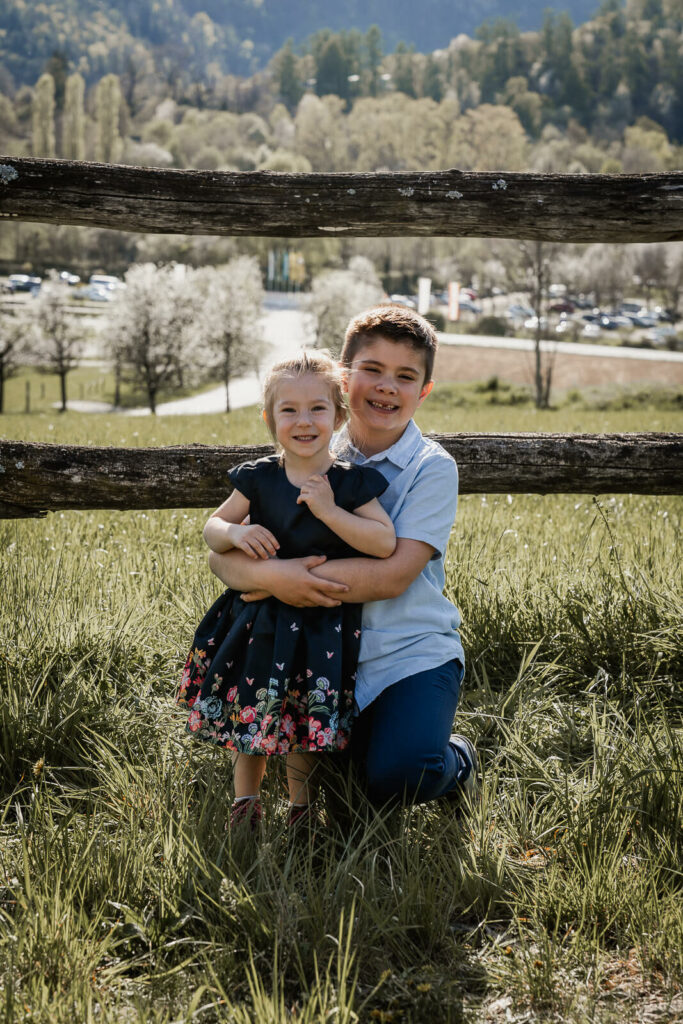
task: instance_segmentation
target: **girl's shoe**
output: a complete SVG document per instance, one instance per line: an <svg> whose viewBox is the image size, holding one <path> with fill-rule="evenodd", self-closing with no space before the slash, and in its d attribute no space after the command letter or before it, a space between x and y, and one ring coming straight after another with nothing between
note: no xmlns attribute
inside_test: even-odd
<svg viewBox="0 0 683 1024"><path fill-rule="evenodd" d="M252 832L256 832L262 821L263 815L261 800L257 797L232 802L229 820L229 829L248 827Z"/></svg>
<svg viewBox="0 0 683 1024"><path fill-rule="evenodd" d="M299 837L309 834L314 834L324 825L316 804L294 804L289 807L287 822L287 827L290 835Z"/></svg>

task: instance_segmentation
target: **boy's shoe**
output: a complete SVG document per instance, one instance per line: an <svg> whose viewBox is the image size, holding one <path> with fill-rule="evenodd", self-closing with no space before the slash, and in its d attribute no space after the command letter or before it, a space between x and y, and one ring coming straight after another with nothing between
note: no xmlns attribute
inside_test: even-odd
<svg viewBox="0 0 683 1024"><path fill-rule="evenodd" d="M450 799L457 800L464 797L471 801L477 797L480 788L478 755L473 743L466 737L460 734L452 734L448 743L459 756L469 761L470 770L467 776L456 784L446 795Z"/></svg>
<svg viewBox="0 0 683 1024"><path fill-rule="evenodd" d="M229 823L230 830L238 828L248 827L252 833L255 833L262 821L263 815L261 802L258 797L254 797L233 802L230 812Z"/></svg>

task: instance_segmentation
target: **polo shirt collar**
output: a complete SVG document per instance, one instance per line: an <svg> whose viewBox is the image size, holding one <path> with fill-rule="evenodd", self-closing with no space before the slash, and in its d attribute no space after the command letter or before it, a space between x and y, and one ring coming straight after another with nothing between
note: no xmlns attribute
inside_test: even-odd
<svg viewBox="0 0 683 1024"><path fill-rule="evenodd" d="M348 447L367 463L378 462L388 460L402 470L406 468L423 439L420 430L412 418L400 438L390 447L371 456L367 457L354 446L350 439L348 425L344 425L337 438L336 448L340 451Z"/></svg>

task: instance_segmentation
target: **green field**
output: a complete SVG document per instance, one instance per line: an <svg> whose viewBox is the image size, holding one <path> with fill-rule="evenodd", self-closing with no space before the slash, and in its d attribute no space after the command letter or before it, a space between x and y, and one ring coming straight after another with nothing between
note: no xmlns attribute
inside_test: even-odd
<svg viewBox="0 0 683 1024"><path fill-rule="evenodd" d="M232 838L224 828L232 791L228 758L187 741L172 697L195 623L220 589L207 570L201 532L206 510L60 513L36 521L1 521L0 842L0 1008L4 1022L236 1022L240 1024L483 1021L671 1021L683 1019L683 811L681 498L619 495L497 496L463 495L447 557L448 591L461 609L469 672L457 724L479 747L484 779L482 803L460 817L440 803L373 818L359 792L350 793L350 821L335 818L317 850L292 844L285 831L281 772L276 765L265 785L265 830L258 846ZM493 404L490 392L441 387L420 411L425 431L596 431L681 430L683 418L674 398L657 405L566 402L560 410L537 414L528 404ZM254 409L223 416L128 419L67 414L1 416L0 437L101 444L240 443L267 439Z"/></svg>

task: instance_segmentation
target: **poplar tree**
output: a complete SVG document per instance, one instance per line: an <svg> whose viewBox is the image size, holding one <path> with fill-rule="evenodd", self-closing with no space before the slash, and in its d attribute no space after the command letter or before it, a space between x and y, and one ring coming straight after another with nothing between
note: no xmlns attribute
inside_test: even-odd
<svg viewBox="0 0 683 1024"><path fill-rule="evenodd" d="M96 159L102 162L115 163L120 159L122 151L122 141L119 129L119 120L121 108L122 95L118 75L108 74L101 79L96 88Z"/></svg>
<svg viewBox="0 0 683 1024"><path fill-rule="evenodd" d="M84 97L85 85L83 77L78 73L74 73L66 78L62 147L64 157L73 160L83 160L85 156L85 130Z"/></svg>
<svg viewBox="0 0 683 1024"><path fill-rule="evenodd" d="M55 127L54 123L55 107L55 84L52 75L44 73L38 80L34 89L32 104L32 148L34 156L55 157Z"/></svg>

